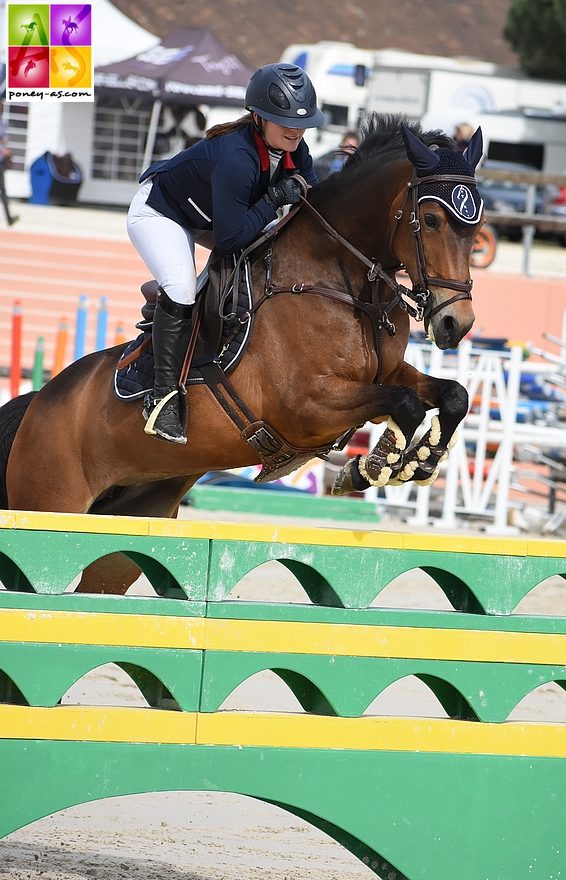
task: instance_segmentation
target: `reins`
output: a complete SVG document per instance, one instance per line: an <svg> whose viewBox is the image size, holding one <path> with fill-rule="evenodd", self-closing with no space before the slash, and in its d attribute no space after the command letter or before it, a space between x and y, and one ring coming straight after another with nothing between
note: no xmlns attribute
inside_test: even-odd
<svg viewBox="0 0 566 880"><path fill-rule="evenodd" d="M397 222L403 215L403 210L411 191L413 199L410 223L416 242L419 281L411 290L396 281L395 272L404 266L400 263L386 270L376 259L370 259L336 230L306 198L307 186L303 179L295 174L303 189L301 199L280 222L269 229L241 253L224 289L219 306L220 318L234 321L234 328L225 342L220 356L229 346L237 334L240 326L247 323L262 305L278 293L304 294L312 293L329 298L366 314L371 319L378 367L374 382L380 384L382 361L381 353L383 330L393 337L397 329L388 316L398 306L417 320L430 316L456 300L471 299L471 281L463 282L428 277L418 218L418 185L431 177L409 182L402 207L395 215ZM287 286L276 285L273 281L273 242L280 231L299 211L306 209L331 237L367 267L366 277L371 287L371 297L369 302L345 291L322 287L304 281ZM256 419L221 368L218 357L199 368L216 399L240 432L242 439L254 448L263 464L264 479L289 472L297 466L297 462L314 457L325 457L330 449L341 450L358 428L353 427L335 441L320 447L308 449L293 447L268 421ZM246 257L265 244L269 244L264 255L265 271L265 284L263 293L246 312L238 316L236 306L241 268ZM430 283L459 291L455 296L430 309ZM392 291L390 298L381 303L379 295L380 281ZM227 315L224 309L232 291L231 310ZM390 244L391 252L395 231L400 227L396 226L392 233ZM435 179L455 179L444 176Z"/></svg>
<svg viewBox="0 0 566 880"><path fill-rule="evenodd" d="M471 299L472 279L462 282L452 279L439 278L428 275L418 212L419 186L424 183L445 182L469 184L474 178L458 175L429 175L419 178L414 171L412 179L408 182L402 205L393 218L398 222L403 216L406 203L411 196L411 208L409 224L414 235L417 257L418 282L409 288L398 282L394 276L396 271L405 267L400 263L387 270L377 260L369 258L336 230L306 198L307 188L306 182L298 175L293 175L300 183L303 189L300 203L292 208L283 219L245 249L239 257L230 279L234 281L234 299L241 265L246 257L262 245L275 238L280 231L301 208L306 208L329 235L367 267L367 279L372 288L371 302L365 302L347 292L331 288L319 287L306 281L287 286L273 284L272 271L273 246L269 247L264 258L266 273L264 292L247 312L237 318L239 325L248 321L268 299L279 293L312 293L330 298L365 313L371 318L374 331L376 350L379 356L383 328L393 337L396 329L388 314L398 306L417 321L429 318L456 301ZM457 291L455 295L432 307L430 286L442 287ZM235 298L230 314L223 313L230 288L229 283L220 304L220 315L226 319L236 319ZM385 302L380 302L376 289L380 280L392 291L393 296ZM391 247L395 234L396 226L391 235ZM229 336L227 345L237 331Z"/></svg>

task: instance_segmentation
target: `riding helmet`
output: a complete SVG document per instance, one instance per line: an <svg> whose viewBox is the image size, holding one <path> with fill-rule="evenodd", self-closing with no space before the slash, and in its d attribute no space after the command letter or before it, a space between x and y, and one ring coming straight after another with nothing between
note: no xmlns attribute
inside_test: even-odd
<svg viewBox="0 0 566 880"><path fill-rule="evenodd" d="M311 81L305 72L297 65L285 63L274 63L260 68L254 72L247 87L245 98L246 109L257 113L261 118L290 128L303 129L318 127L325 122L325 117L318 107L316 93Z"/></svg>

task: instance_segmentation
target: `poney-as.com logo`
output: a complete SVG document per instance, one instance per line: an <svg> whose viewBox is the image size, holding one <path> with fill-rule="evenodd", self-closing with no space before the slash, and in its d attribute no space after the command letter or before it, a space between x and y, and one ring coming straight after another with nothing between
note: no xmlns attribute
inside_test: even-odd
<svg viewBox="0 0 566 880"><path fill-rule="evenodd" d="M7 48L6 97L8 101L94 101L93 82L92 31L92 8L90 4L9 4L7 8Z"/></svg>

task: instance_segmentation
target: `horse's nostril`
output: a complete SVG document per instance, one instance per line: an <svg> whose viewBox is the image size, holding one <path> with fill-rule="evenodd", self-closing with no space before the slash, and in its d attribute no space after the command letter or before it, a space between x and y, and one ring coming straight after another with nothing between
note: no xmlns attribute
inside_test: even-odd
<svg viewBox="0 0 566 880"><path fill-rule="evenodd" d="M456 347L461 340L469 331L474 323L472 321L465 325L458 322L453 316L447 315L442 319L441 331L444 341L446 347Z"/></svg>
<svg viewBox="0 0 566 880"><path fill-rule="evenodd" d="M454 317L449 316L445 316L443 324L444 324L443 328L445 336L451 338L456 330L456 323L453 318Z"/></svg>

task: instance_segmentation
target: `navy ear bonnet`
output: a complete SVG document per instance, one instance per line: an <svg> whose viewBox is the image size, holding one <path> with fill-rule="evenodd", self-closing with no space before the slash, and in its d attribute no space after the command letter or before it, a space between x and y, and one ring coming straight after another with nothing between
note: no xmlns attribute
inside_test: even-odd
<svg viewBox="0 0 566 880"><path fill-rule="evenodd" d="M462 154L445 149L440 147L436 152L440 160L433 172L434 176L448 174L469 177L470 183L447 181L433 181L419 183L419 204L426 199L436 201L449 211L458 222L466 224L476 224L482 215L483 203L474 180L474 170Z"/></svg>
<svg viewBox="0 0 566 880"><path fill-rule="evenodd" d="M438 202L461 224L476 224L480 219L484 207L474 179L475 169L482 155L483 143L481 129L477 129L464 153L440 147L430 148L406 126L402 126L402 133L408 156L415 168L418 182L418 203L429 199ZM426 181L427 177L435 176L450 175L469 178L465 181L435 180Z"/></svg>

